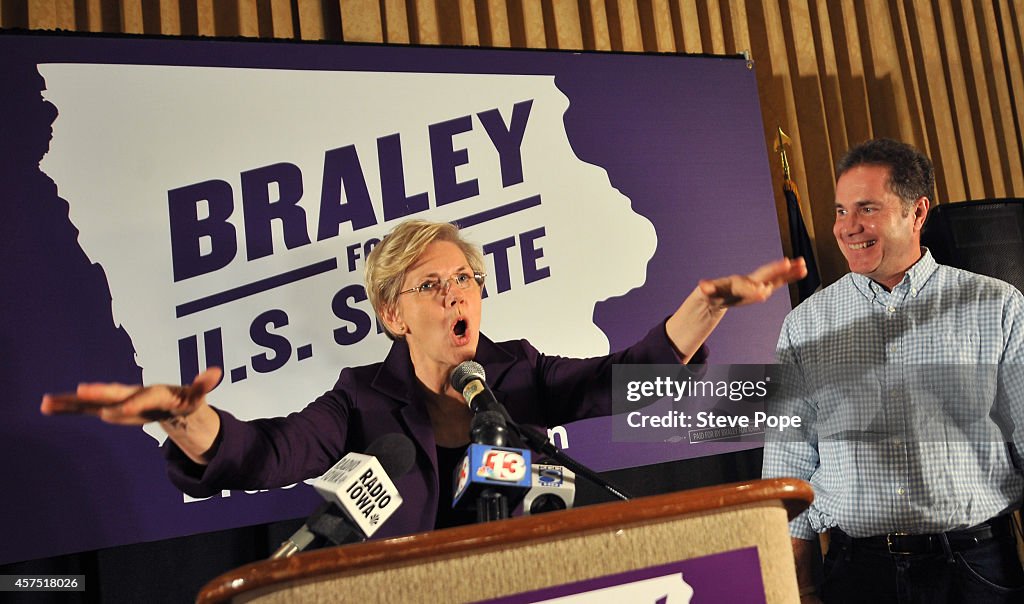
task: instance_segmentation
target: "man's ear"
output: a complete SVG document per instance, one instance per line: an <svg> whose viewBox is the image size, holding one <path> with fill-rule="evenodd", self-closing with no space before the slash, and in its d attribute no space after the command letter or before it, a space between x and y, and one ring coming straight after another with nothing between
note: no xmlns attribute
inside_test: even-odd
<svg viewBox="0 0 1024 604"><path fill-rule="evenodd" d="M915 217L914 228L915 231L920 231L923 227L930 208L930 201L927 197L923 196L917 199L914 203L913 212Z"/></svg>

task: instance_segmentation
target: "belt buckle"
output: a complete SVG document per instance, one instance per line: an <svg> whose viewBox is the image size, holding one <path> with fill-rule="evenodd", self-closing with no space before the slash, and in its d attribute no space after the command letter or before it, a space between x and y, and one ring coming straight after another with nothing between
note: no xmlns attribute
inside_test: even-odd
<svg viewBox="0 0 1024 604"><path fill-rule="evenodd" d="M896 533L890 533L886 535L886 541L888 552L895 555L909 555L913 553L909 551L893 551L893 537L907 536L910 533L898 532Z"/></svg>

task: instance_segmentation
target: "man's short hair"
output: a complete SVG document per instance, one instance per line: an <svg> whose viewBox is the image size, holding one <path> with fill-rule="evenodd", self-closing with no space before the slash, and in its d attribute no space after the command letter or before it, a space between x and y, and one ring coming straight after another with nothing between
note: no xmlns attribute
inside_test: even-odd
<svg viewBox="0 0 1024 604"><path fill-rule="evenodd" d="M888 189L901 198L904 209L908 211L919 197L927 197L933 204L935 182L932 162L914 147L905 143L886 138L879 138L864 142L848 150L839 161L836 168L837 181L846 172L855 167L862 165L876 165L890 168Z"/></svg>
<svg viewBox="0 0 1024 604"><path fill-rule="evenodd" d="M375 246L367 258L365 277L365 285L368 298L377 316L381 318L384 310L396 304L407 271L421 255L428 245L436 241L446 241L455 244L464 253L472 271L484 274L485 268L483 256L478 248L461 237L458 226L448 223L414 219L401 222ZM385 326L386 335L394 340L394 335Z"/></svg>

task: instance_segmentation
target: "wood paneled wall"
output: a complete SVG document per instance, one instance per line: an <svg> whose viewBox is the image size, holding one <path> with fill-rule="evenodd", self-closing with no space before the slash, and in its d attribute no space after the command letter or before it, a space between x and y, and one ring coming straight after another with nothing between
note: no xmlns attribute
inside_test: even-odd
<svg viewBox="0 0 1024 604"><path fill-rule="evenodd" d="M831 235L834 163L848 146L877 135L898 138L922 148L936 163L938 203L1024 195L1024 0L145 0L0 0L0 27L105 32L508 47L733 54L748 50L756 66L766 143L772 163L783 245L788 250L779 161L772 151L776 128L781 126L794 140L790 158L826 282L832 282L847 270Z"/></svg>

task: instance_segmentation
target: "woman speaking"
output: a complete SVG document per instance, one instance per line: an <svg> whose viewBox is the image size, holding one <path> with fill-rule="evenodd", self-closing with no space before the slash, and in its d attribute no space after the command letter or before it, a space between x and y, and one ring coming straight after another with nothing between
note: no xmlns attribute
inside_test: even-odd
<svg viewBox="0 0 1024 604"><path fill-rule="evenodd" d="M700 281L679 308L634 345L606 356L578 360L542 354L525 340L493 342L480 332L484 263L480 250L462 239L455 225L415 220L401 223L377 245L367 259L365 285L370 302L393 343L387 357L378 364L343 369L333 388L299 411L284 417L243 421L210 405L207 397L223 376L220 368L206 369L189 386L136 386L108 383L79 384L75 395L44 395L40 409L44 414L90 413L112 424L139 425L157 419L169 437L164 446L171 480L187 494L202 498L226 489L263 489L287 485L322 474L349 451L361 452L380 436L395 433L408 435L417 448L414 469L401 477L392 477L405 502L376 535L389 536L472 522L476 515L451 510L452 474L469 441L472 411L448 380L454 367L473 359L485 368L490 388L518 423L551 426L611 413L611 374L613 364L704 363L703 343L730 307L766 300L774 290L807 274L803 259L775 261L747 274Z"/></svg>

